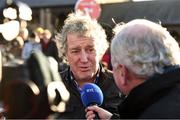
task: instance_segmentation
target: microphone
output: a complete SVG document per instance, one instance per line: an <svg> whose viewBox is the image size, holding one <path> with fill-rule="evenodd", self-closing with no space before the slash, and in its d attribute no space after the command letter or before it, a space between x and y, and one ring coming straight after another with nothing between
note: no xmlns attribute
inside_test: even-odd
<svg viewBox="0 0 180 120"><path fill-rule="evenodd" d="M103 94L101 90L96 84L90 83L86 83L82 88L81 95L81 99L84 106L86 107L94 105L100 106L103 102ZM96 116L95 118L99 118L97 112L96 114L95 112Z"/></svg>

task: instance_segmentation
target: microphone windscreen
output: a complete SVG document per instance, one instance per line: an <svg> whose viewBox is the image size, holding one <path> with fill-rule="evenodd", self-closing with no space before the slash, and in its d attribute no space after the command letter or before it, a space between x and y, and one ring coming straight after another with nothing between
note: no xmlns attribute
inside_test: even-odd
<svg viewBox="0 0 180 120"><path fill-rule="evenodd" d="M90 83L86 83L82 88L81 94L81 98L82 102L85 107L92 105L98 105L98 106L102 104L103 100L103 94L101 90L96 84Z"/></svg>

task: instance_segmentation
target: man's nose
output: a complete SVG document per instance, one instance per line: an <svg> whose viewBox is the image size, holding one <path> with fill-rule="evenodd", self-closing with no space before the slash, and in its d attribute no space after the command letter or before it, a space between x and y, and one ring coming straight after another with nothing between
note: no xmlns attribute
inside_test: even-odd
<svg viewBox="0 0 180 120"><path fill-rule="evenodd" d="M81 62L87 62L88 60L88 55L84 49L81 53L81 57L80 58Z"/></svg>

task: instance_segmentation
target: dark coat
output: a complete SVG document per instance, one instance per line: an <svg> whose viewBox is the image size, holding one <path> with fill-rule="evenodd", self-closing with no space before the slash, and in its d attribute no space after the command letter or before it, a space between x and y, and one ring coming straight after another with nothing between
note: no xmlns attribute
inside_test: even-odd
<svg viewBox="0 0 180 120"><path fill-rule="evenodd" d="M41 42L40 41L42 47L42 51L46 56L50 56L53 57L58 63L60 60L58 50L56 43L54 40L50 40L48 43L44 43L42 39Z"/></svg>
<svg viewBox="0 0 180 120"><path fill-rule="evenodd" d="M113 77L112 72L111 72L107 70L101 69L99 76L99 79L97 84L101 89L103 93L104 97L104 100L102 105L100 106L103 108L114 113L118 113L117 107L118 105L122 100L122 96L119 90L115 84ZM61 75L62 79L66 87L70 93L70 99L67 104L66 110L64 113L58 114L58 118L69 119L86 119L85 114L85 108L82 103L79 91L76 88L73 84L70 78L70 70L68 69L61 73Z"/></svg>
<svg viewBox="0 0 180 120"><path fill-rule="evenodd" d="M157 74L153 76L147 80L142 84L133 89L127 97L122 103L119 107L119 110L120 118L133 118L131 119L138 118L142 119L146 118L150 118L152 119L154 118L158 119L171 118L180 118L180 76L179 78L180 72L180 68L177 66L171 66L173 67L168 67L166 68L164 73L162 74Z"/></svg>

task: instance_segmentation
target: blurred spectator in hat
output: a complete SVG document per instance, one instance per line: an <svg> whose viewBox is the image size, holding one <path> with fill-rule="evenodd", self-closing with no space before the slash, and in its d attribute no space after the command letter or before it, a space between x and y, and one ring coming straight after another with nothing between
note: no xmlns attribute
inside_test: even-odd
<svg viewBox="0 0 180 120"><path fill-rule="evenodd" d="M43 38L43 34L44 30L42 27L37 27L39 28L36 28L34 32L36 33L39 38L39 40L41 40ZM39 42L40 42L40 41L39 41Z"/></svg>

